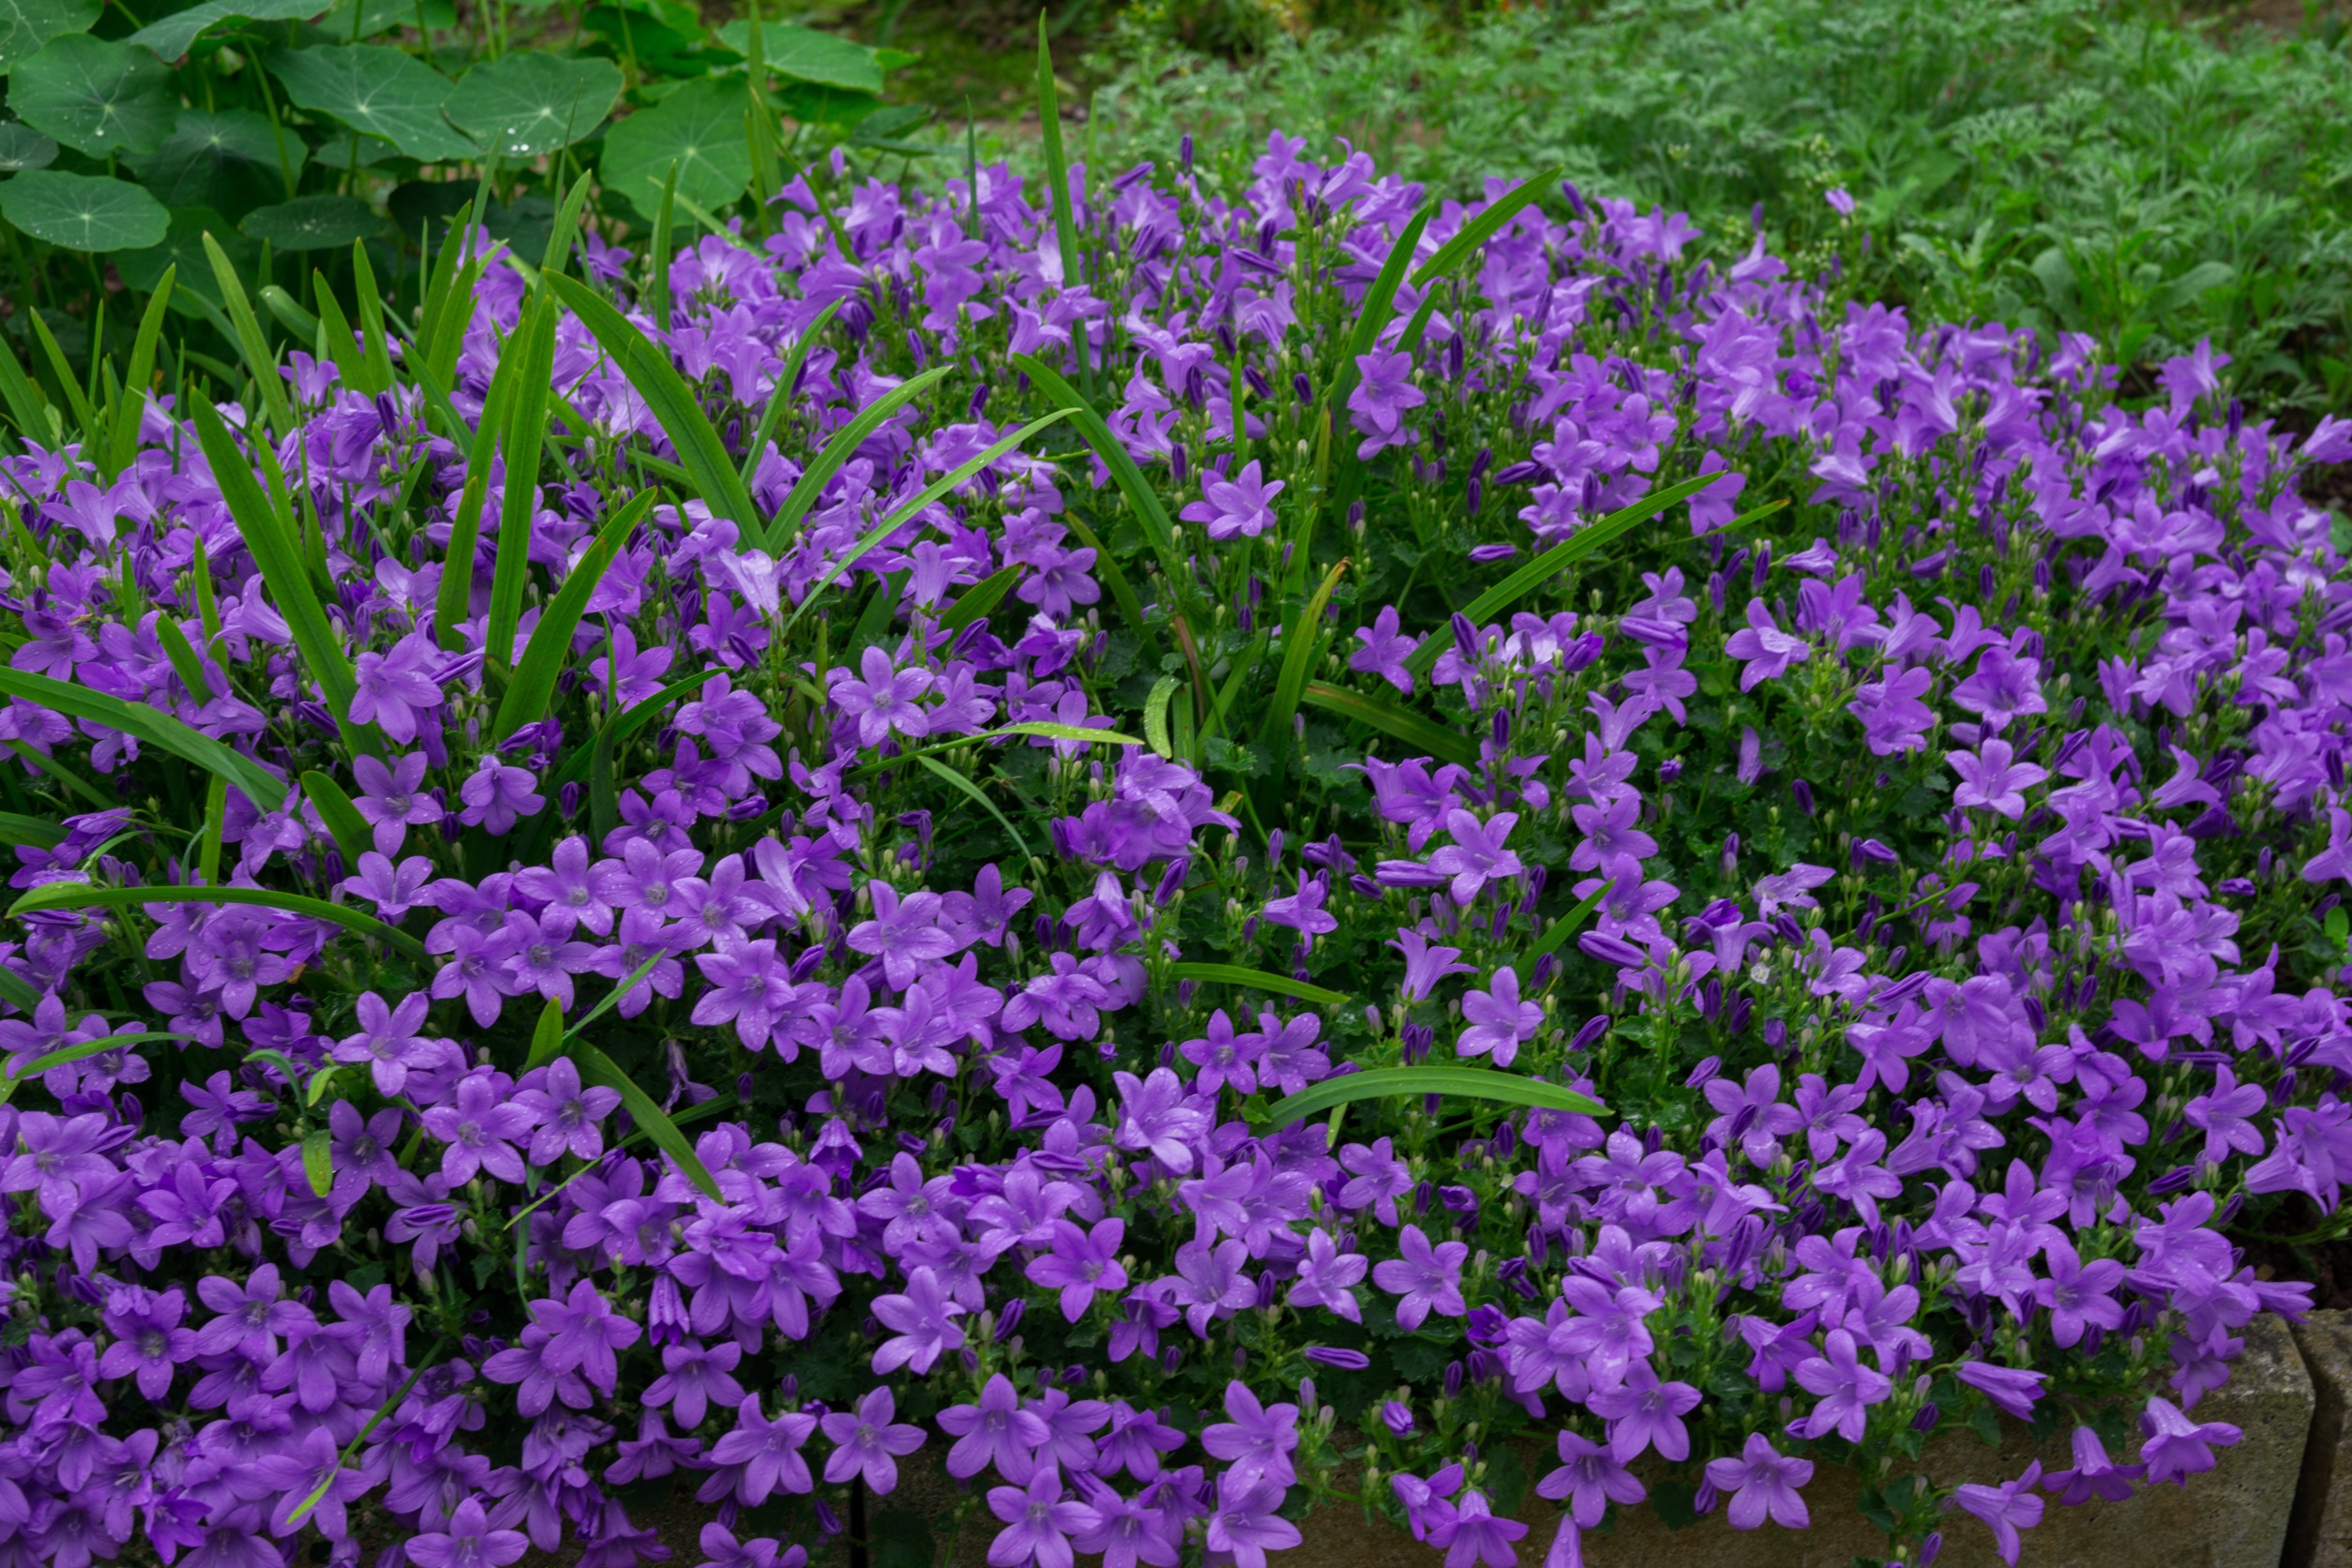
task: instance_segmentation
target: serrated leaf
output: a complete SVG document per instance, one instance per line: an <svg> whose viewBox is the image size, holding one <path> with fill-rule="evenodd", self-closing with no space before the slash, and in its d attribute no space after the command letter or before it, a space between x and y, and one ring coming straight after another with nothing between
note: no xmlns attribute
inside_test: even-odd
<svg viewBox="0 0 2352 1568"><path fill-rule="evenodd" d="M444 117L443 109L454 86L447 79L400 49L361 44L309 48L278 53L269 58L270 68L296 104L391 143L406 156L428 161L468 159L478 156L480 148Z"/></svg>
<svg viewBox="0 0 2352 1568"><path fill-rule="evenodd" d="M12 917L41 910L142 907L152 904L188 903L254 906L334 924L361 936L380 940L416 962L426 961L423 942L358 910L315 898L266 889L234 886L163 885L137 887L106 887L79 883L49 883L23 894L7 912Z"/></svg>
<svg viewBox="0 0 2352 1568"><path fill-rule="evenodd" d="M271 245L278 253L339 249L383 234L384 223L363 201L349 197L321 194L306 196L254 211L244 218L239 229L251 240Z"/></svg>
<svg viewBox="0 0 2352 1568"><path fill-rule="evenodd" d="M449 119L505 158L528 159L560 150L593 135L615 104L623 85L622 72L609 61L592 57L568 58L533 51L517 51L474 67L458 83L444 108Z"/></svg>
<svg viewBox="0 0 2352 1568"><path fill-rule="evenodd" d="M52 40L59 37L85 32L97 22L101 8L97 0L0 0L0 75L6 75L16 66L38 53Z"/></svg>
<svg viewBox="0 0 2352 1568"><path fill-rule="evenodd" d="M1251 1119L1263 1130L1284 1127L1348 1103L1364 1099L1436 1094L1446 1098L1569 1111L1591 1115L1605 1112L1606 1107L1588 1096L1560 1085L1499 1069L1440 1065L1421 1065L1369 1070L1323 1080L1259 1110Z"/></svg>
<svg viewBox="0 0 2352 1568"><path fill-rule="evenodd" d="M310 21L324 14L328 8L325 0L206 0L202 4L162 18L132 34L127 41L148 49L163 61L175 61L186 55L197 38L212 27L230 21Z"/></svg>
<svg viewBox="0 0 2352 1568"><path fill-rule="evenodd" d="M142 188L122 180L43 169L23 172L0 186L0 215L21 231L59 248L86 252L138 250L157 246L165 236L169 224L169 212Z"/></svg>
<svg viewBox="0 0 2352 1568"><path fill-rule="evenodd" d="M106 41L77 34L57 38L14 69L9 87L9 105L24 124L94 158L151 153L159 148L172 130L179 109L168 70L147 52L126 43Z"/></svg>
<svg viewBox="0 0 2352 1568"><path fill-rule="evenodd" d="M135 704L77 685L14 669L0 669L0 693L32 702L74 718L113 728L182 759L204 772L228 777L261 809L273 808L283 797L286 787L254 761L145 703Z"/></svg>
<svg viewBox="0 0 2352 1568"><path fill-rule="evenodd" d="M626 115L607 133L600 166L601 182L607 193L617 193L647 219L656 217L668 171L677 164L677 192L705 209L721 210L742 196L750 179L751 160L744 125L744 93L742 85L705 79L686 82L652 109Z"/></svg>
<svg viewBox="0 0 2352 1568"><path fill-rule="evenodd" d="M760 52L768 71L789 79L879 96L883 88L882 70L875 50L837 36L796 25L767 22L759 24ZM747 56L751 52L751 23L740 18L718 28L719 38L730 48Z"/></svg>
<svg viewBox="0 0 2352 1568"><path fill-rule="evenodd" d="M1180 962L1170 966L1169 974L1173 979L1241 986L1325 1005L1343 1005L1352 1000L1348 994L1285 976L1232 964L1214 962Z"/></svg>
<svg viewBox="0 0 2352 1568"><path fill-rule="evenodd" d="M56 158L58 147L53 140L19 122L0 123L0 173L19 173L45 168Z"/></svg>

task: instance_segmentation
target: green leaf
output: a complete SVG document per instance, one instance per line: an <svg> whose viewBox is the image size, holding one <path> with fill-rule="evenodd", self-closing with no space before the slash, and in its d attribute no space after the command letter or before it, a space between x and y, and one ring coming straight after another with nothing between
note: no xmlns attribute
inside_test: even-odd
<svg viewBox="0 0 2352 1568"><path fill-rule="evenodd" d="M593 135L617 101L623 85L622 72L610 61L592 57L568 57L531 50L512 52L474 67L459 83L445 105L449 119L508 159L527 160L561 150Z"/></svg>
<svg viewBox="0 0 2352 1568"><path fill-rule="evenodd" d="M254 906L334 924L357 935L379 940L415 962L425 962L428 955L421 942L358 910L303 896L264 889L235 886L161 885L136 887L109 887L58 882L29 890L7 912L11 917L41 910L142 907L153 904L190 903Z"/></svg>
<svg viewBox="0 0 2352 1568"><path fill-rule="evenodd" d="M465 647L461 625L468 617L475 580L480 520L499 434L503 428L521 356L507 352L499 355L477 423L468 445L468 456L436 596L435 631L439 644L445 652L460 652Z"/></svg>
<svg viewBox="0 0 2352 1568"><path fill-rule="evenodd" d="M758 46L768 71L793 80L879 96L883 88L882 71L875 51L848 39L805 27L768 22L759 23ZM740 19L726 23L717 30L720 39L738 53L750 54L752 44L751 23Z"/></svg>
<svg viewBox="0 0 2352 1568"><path fill-rule="evenodd" d="M364 44L301 49L278 53L269 58L270 68L298 106L334 118L353 129L388 142L404 155L429 162L478 158L481 149L445 119L442 111L453 88L448 80L401 49Z"/></svg>
<svg viewBox="0 0 2352 1568"><path fill-rule="evenodd" d="M1029 423L931 483L891 514L818 578L786 621L780 636L787 637L800 617L815 603L825 587L942 496L955 490L1037 433L1074 413L1065 407Z"/></svg>
<svg viewBox="0 0 2352 1568"><path fill-rule="evenodd" d="M1032 354L1013 354L1011 361L1056 402L1072 413L1074 427L1105 464L1140 523L1174 591L1193 580L1175 550L1173 523L1159 497L1096 408L1058 372Z"/></svg>
<svg viewBox="0 0 2352 1568"><path fill-rule="evenodd" d="M545 281L553 294L580 319L650 409L692 477L697 493L715 513L737 523L740 548L752 549L765 534L759 511L719 437L668 355L600 295L569 277L549 276Z"/></svg>
<svg viewBox="0 0 2352 1568"><path fill-rule="evenodd" d="M0 76L38 53L49 41L63 36L86 32L97 22L101 8L97 0L0 0Z"/></svg>
<svg viewBox="0 0 2352 1568"><path fill-rule="evenodd" d="M496 710L490 731L492 742L503 741L521 726L543 717L562 670L573 661L572 640L591 596L614 558L658 497L658 491L643 490L615 514L567 574L554 597L543 611Z"/></svg>
<svg viewBox="0 0 2352 1568"><path fill-rule="evenodd" d="M1025 860L1032 853L1024 837L975 781L932 757L919 755L914 759L927 770L964 794L989 813L1003 826Z"/></svg>
<svg viewBox="0 0 2352 1568"><path fill-rule="evenodd" d="M505 356L516 362L515 380L501 438L505 477L493 558L493 580L485 633L486 662L490 669L504 670L514 657L513 647L529 576L528 550L540 497L539 476L551 383L551 363L559 310L543 292L535 296L516 338L508 340Z"/></svg>
<svg viewBox="0 0 2352 1568"><path fill-rule="evenodd" d="M198 656L174 619L167 613L158 615L155 622L156 634L171 666L196 702L209 701L214 696Z"/></svg>
<svg viewBox="0 0 2352 1568"><path fill-rule="evenodd" d="M1442 1065L1421 1065L1374 1069L1325 1079L1257 1111L1252 1120L1263 1131L1285 1127L1342 1105L1364 1099L1436 1094L1455 1100L1469 1100L1598 1115L1606 1109L1600 1102L1561 1086L1500 1069Z"/></svg>
<svg viewBox="0 0 2352 1568"><path fill-rule="evenodd" d="M1048 196L1064 287L1077 287L1083 276L1082 257L1077 234L1075 212L1069 190L1069 167L1063 142L1046 11L1041 8L1038 22L1038 53L1035 82ZM1082 337L1078 340L1081 370L1085 366Z"/></svg>
<svg viewBox="0 0 2352 1568"><path fill-rule="evenodd" d="M1556 165L1532 176L1485 206L1411 275L1410 281L1417 287L1424 287L1458 268L1520 211L1535 200L1548 185L1561 177L1563 166Z"/></svg>
<svg viewBox="0 0 2352 1568"><path fill-rule="evenodd" d="M56 1067L131 1046L166 1040L187 1041L193 1037L181 1033L159 1031L132 1031L80 1042L44 1054L11 1069L5 1077L6 1093L0 1093L0 1102L5 1102L19 1083L40 1076Z"/></svg>
<svg viewBox="0 0 2352 1568"><path fill-rule="evenodd" d="M202 4L162 18L132 34L128 41L149 49L163 61L175 61L186 55L196 38L211 27L232 21L310 21L326 12L328 0L206 0Z"/></svg>
<svg viewBox="0 0 2352 1568"><path fill-rule="evenodd" d="M339 1453L335 1470L323 1478L288 1516L288 1529L297 1526L322 1501L375 1428L404 1403L410 1392L436 1363L448 1341L446 1334L437 1339L429 1351L415 1365L408 1376Z"/></svg>
<svg viewBox="0 0 2352 1568"><path fill-rule="evenodd" d="M1475 626L1482 626L1563 570L1651 517L1726 478L1726 473L1700 475L1655 491L1582 529L1510 574L1503 581L1479 595L1461 612ZM1451 641L1446 635L1430 635L1404 663L1408 670L1424 679Z"/></svg>
<svg viewBox="0 0 2352 1568"><path fill-rule="evenodd" d="M164 238L169 223L169 213L146 190L127 181L44 169L24 172L0 185L0 214L20 230L38 239L68 249L90 252L137 250L156 246Z"/></svg>
<svg viewBox="0 0 2352 1568"><path fill-rule="evenodd" d="M274 357L264 336L244 286L221 242L208 232L202 240L211 272L224 300L224 312L234 327L234 336L253 381L267 430L284 431L292 428L292 415ZM249 486L251 482L250 464L240 459L238 466Z"/></svg>
<svg viewBox="0 0 2352 1568"><path fill-rule="evenodd" d="M664 961L675 956L666 950L659 950L644 960L628 975L617 984L588 1012L563 1033L562 1038L567 1041L578 1037L591 1025L622 1001Z"/></svg>
<svg viewBox="0 0 2352 1568"><path fill-rule="evenodd" d="M111 727L190 763L204 772L219 775L236 785L258 808L269 810L282 800L287 788L254 761L146 704L135 704L88 688L23 671L0 668L0 693L33 702L76 719Z"/></svg>
<svg viewBox="0 0 2352 1568"><path fill-rule="evenodd" d="M871 434L916 397L937 384L957 367L944 363L910 378L862 410L831 436L791 490L765 535L771 550L780 550L796 538L801 521L822 490Z"/></svg>
<svg viewBox="0 0 2352 1568"><path fill-rule="evenodd" d="M683 1134L663 1109L598 1048L577 1041L566 1048L588 1082L620 1092L624 1108L654 1144L665 1153L698 1189L715 1200L724 1201L719 1188Z"/></svg>
<svg viewBox="0 0 2352 1568"><path fill-rule="evenodd" d="M669 169L677 164L677 192L706 209L721 210L742 197L751 174L750 150L745 133L742 84L704 79L686 82L651 109L626 116L607 133L600 166L601 182L608 193L618 193L649 219L656 213Z"/></svg>
<svg viewBox="0 0 2352 1568"><path fill-rule="evenodd" d="M321 604L303 560L293 520L282 515L254 478L252 467L210 400L199 395L194 399L194 420L204 451L240 535L253 557L278 610L287 623L302 662L339 724L366 749L380 749L381 741L370 741L371 728L354 724L349 710L357 686L354 666Z"/></svg>
<svg viewBox="0 0 2352 1568"><path fill-rule="evenodd" d="M330 776L315 769L302 775L301 783L305 797L313 805L350 869L356 872L361 855L373 850L373 831L358 811L347 792Z"/></svg>
<svg viewBox="0 0 2352 1568"><path fill-rule="evenodd" d="M21 123L12 121L0 125L0 173L16 173L45 168L56 158L58 149L56 142Z"/></svg>
<svg viewBox="0 0 2352 1568"><path fill-rule="evenodd" d="M1302 691L1302 703L1367 725L1434 758L1473 769L1479 762L1479 750L1475 742L1463 734L1378 696L1310 681Z"/></svg>
<svg viewBox="0 0 2352 1568"><path fill-rule="evenodd" d="M785 414L794 406L800 373L808 354L845 301L837 298L799 332L779 370L753 438L746 444L739 473L747 489Z"/></svg>
<svg viewBox="0 0 2352 1568"><path fill-rule="evenodd" d="M1309 664L1323 636L1325 613L1331 597L1349 563L1344 558L1331 567L1298 618L1285 629L1283 661L1278 672L1274 693L1261 726L1259 746L1270 754L1289 741L1292 716L1297 711Z"/></svg>
<svg viewBox="0 0 2352 1568"><path fill-rule="evenodd" d="M1434 197L1416 210L1397 235L1357 311L1355 325L1324 399L1325 417L1334 419L1360 379L1357 356L1370 353L1395 312L1395 298L1435 208Z"/></svg>
<svg viewBox="0 0 2352 1568"><path fill-rule="evenodd" d="M560 1052L565 1037L563 1006L558 999L550 997L546 1002L535 1029L524 1065L525 1072L552 1061ZM655 961L667 955L656 954Z"/></svg>
<svg viewBox="0 0 2352 1568"><path fill-rule="evenodd" d="M1515 966L1523 983L1530 978L1537 959L1556 951L1582 927L1610 891L1614 880L1605 880L1598 888L1553 923Z"/></svg>
<svg viewBox="0 0 2352 1568"><path fill-rule="evenodd" d="M354 198L324 194L301 197L252 212L244 219L239 229L251 240L269 244L279 253L340 249L363 239L377 237L384 232L384 222L364 202Z"/></svg>
<svg viewBox="0 0 2352 1568"><path fill-rule="evenodd" d="M1163 676L1155 684L1147 698L1144 712L1144 727L1147 739L1153 751L1163 757L1171 759L1175 756L1168 728L1168 708L1180 684L1175 676Z"/></svg>
<svg viewBox="0 0 2352 1568"><path fill-rule="evenodd" d="M1344 993L1278 974L1227 963L1188 961L1172 964L1168 973L1174 979L1240 986L1330 1006L1346 1005L1352 998Z"/></svg>
<svg viewBox="0 0 2352 1568"><path fill-rule="evenodd" d="M1052 739L1088 744L1143 745L1142 739L1123 732L1048 721L1020 721L1003 726L972 739L1018 736Z"/></svg>
<svg viewBox="0 0 2352 1568"><path fill-rule="evenodd" d="M176 279L175 271L167 267L142 316L135 339L131 358L113 417L113 427L105 466L109 480L130 465L139 449L139 434L164 317ZM158 623L168 622L169 616L160 616Z"/></svg>
<svg viewBox="0 0 2352 1568"><path fill-rule="evenodd" d="M65 145L100 160L112 155L140 155L158 151L171 132L179 108L168 70L148 53L126 43L104 41L79 33L55 38L14 69L9 87L9 106L23 122Z"/></svg>
<svg viewBox="0 0 2352 1568"><path fill-rule="evenodd" d="M128 287L153 293L167 270L175 274L171 309L176 313L216 321L224 340L234 341L235 332L222 309L222 296L203 242L207 231L223 235L234 268L249 260L248 243L218 212L192 209L172 212L164 239L153 248L116 254L113 261Z"/></svg>
<svg viewBox="0 0 2352 1568"><path fill-rule="evenodd" d="M1017 563L1000 569L968 589L950 605L939 618L939 627L952 636L991 613L1027 568Z"/></svg>
<svg viewBox="0 0 2352 1568"><path fill-rule="evenodd" d="M314 1195L323 1199L330 1195L333 1184L333 1171L330 1130L318 1125L306 1131L301 1141L301 1160L309 1186Z"/></svg>
<svg viewBox="0 0 2352 1568"><path fill-rule="evenodd" d="M40 819L11 812L0 812L0 843L50 848L68 837L68 831L61 825Z"/></svg>

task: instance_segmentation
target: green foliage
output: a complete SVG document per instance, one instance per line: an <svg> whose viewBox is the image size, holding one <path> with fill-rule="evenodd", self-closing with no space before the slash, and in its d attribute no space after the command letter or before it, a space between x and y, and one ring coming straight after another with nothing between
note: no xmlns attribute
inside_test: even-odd
<svg viewBox="0 0 2352 1568"><path fill-rule="evenodd" d="M1104 165L1167 158L1188 131L1215 177L1242 176L1276 127L1326 152L1340 136L1449 199L1480 192L1486 173L1557 160L1588 197L1619 197L1692 214L1705 245L1728 261L1748 249L1752 206L1761 202L1771 248L1802 271L1839 255L1858 295L1911 305L1916 319L1987 318L2097 335L2143 369L2210 336L2233 391L2274 409L2344 409L2352 395L2352 64L2342 33L2288 37L2211 22L2179 24L2122 0L1623 0L1591 8L1523 8L1456 22L1414 9L1363 36L1267 29L1238 66L1198 52L1138 14L1096 67L1111 78L1095 100ZM1835 188L1857 198L1849 219L1823 200Z"/></svg>

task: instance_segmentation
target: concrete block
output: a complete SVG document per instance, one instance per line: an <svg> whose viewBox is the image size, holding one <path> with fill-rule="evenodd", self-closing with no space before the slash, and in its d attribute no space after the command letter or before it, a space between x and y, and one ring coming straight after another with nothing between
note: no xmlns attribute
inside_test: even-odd
<svg viewBox="0 0 2352 1568"><path fill-rule="evenodd" d="M2352 1568L2352 1312L2322 1311L2314 1313L2294 1334L2314 1388L2315 1407L2283 1568Z"/></svg>

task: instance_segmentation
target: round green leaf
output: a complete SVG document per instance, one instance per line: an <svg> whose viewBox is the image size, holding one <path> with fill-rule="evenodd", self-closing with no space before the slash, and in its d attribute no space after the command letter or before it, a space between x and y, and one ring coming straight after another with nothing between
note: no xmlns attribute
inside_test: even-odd
<svg viewBox="0 0 2352 1568"><path fill-rule="evenodd" d="M0 185L0 214L18 229L53 245L80 251L138 250L157 245L166 234L169 214L148 192L128 181L33 169Z"/></svg>
<svg viewBox="0 0 2352 1568"><path fill-rule="evenodd" d="M342 249L355 241L379 235L384 222L363 201L342 196L314 195L258 210L247 216L240 227L249 239L268 243L279 252Z"/></svg>
<svg viewBox="0 0 2352 1568"><path fill-rule="evenodd" d="M309 155L304 141L293 128L275 128L264 115L247 108L216 111L184 110L172 134L156 153L130 164L142 183L169 208L213 206L226 212L242 212L284 197L289 175L298 175Z"/></svg>
<svg viewBox="0 0 2352 1568"><path fill-rule="evenodd" d="M289 51L271 56L270 67L294 101L304 109L328 115L363 133L382 138L409 157L429 162L476 157L480 149L445 118L442 110L453 87L446 78L400 49L372 45L350 45Z"/></svg>
<svg viewBox="0 0 2352 1568"><path fill-rule="evenodd" d="M54 39L14 70L9 102L23 121L64 144L97 158L112 154L144 155L158 150L173 130L179 108L167 68L147 52L126 43L104 41L83 35L68 35Z"/></svg>
<svg viewBox="0 0 2352 1568"><path fill-rule="evenodd" d="M214 236L242 278L246 275L251 249L242 234L219 212L203 208L173 209L163 239L153 247L116 256L115 266L126 284L143 293L153 293L167 267L177 265L172 309L183 314L201 315L193 301L200 298L217 309L224 305L222 295L202 239L208 233Z"/></svg>
<svg viewBox="0 0 2352 1568"><path fill-rule="evenodd" d="M326 0L206 0L202 4L168 16L132 34L128 41L149 49L164 61L177 60L186 54L197 37L213 26L229 21L306 21L318 17L327 9Z"/></svg>
<svg viewBox="0 0 2352 1568"><path fill-rule="evenodd" d="M44 168L55 159L58 148L53 141L20 123L0 124L0 172L15 173Z"/></svg>
<svg viewBox="0 0 2352 1568"><path fill-rule="evenodd" d="M762 61L768 70L789 79L877 95L882 91L882 73L875 50L836 36L796 25L764 22L760 32ZM750 52L750 33L748 21L737 20L718 29L723 43L747 57Z"/></svg>
<svg viewBox="0 0 2352 1568"><path fill-rule="evenodd" d="M612 63L597 58L565 58L538 53L512 53L473 68L459 83L445 105L447 117L506 158L531 158L551 153L584 139L599 126L618 98L624 80Z"/></svg>
<svg viewBox="0 0 2352 1568"><path fill-rule="evenodd" d="M746 98L741 83L701 79L684 83L654 108L619 120L607 135L599 173L606 191L618 193L648 219L657 216L670 165L678 164L677 193L708 210L716 212L741 196L750 176L750 157L745 124Z"/></svg>
<svg viewBox="0 0 2352 1568"><path fill-rule="evenodd" d="M17 65L36 55L52 38L84 32L97 22L101 8L97 0L0 0L0 75L5 75Z"/></svg>

